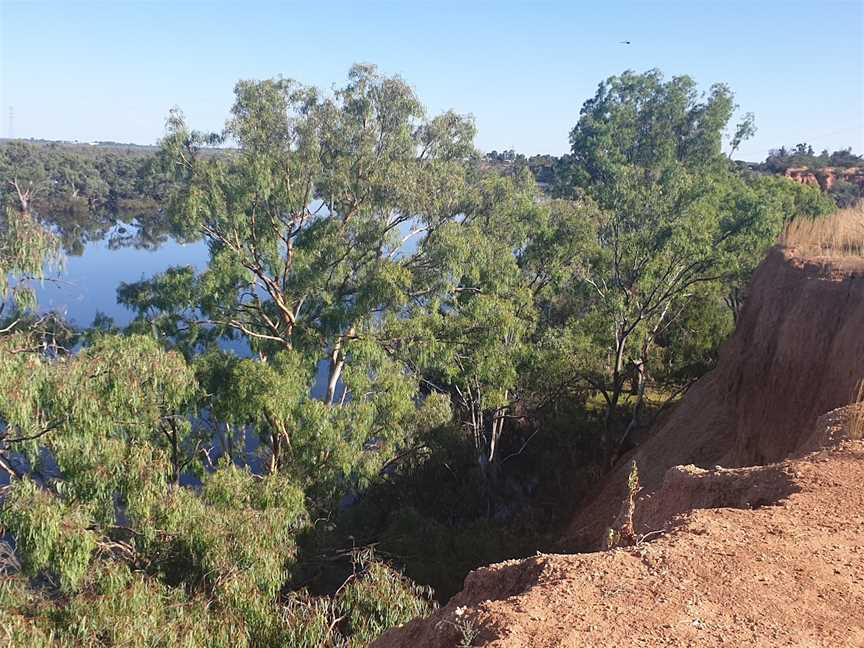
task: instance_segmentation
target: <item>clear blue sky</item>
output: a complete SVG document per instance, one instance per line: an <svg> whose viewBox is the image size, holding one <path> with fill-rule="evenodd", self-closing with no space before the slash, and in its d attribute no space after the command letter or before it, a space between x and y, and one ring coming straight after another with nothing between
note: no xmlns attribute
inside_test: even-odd
<svg viewBox="0 0 864 648"><path fill-rule="evenodd" d="M660 68L666 75L689 74L705 88L720 80L732 86L742 110L756 112L758 135L741 149L741 158L763 159L769 148L808 140L816 149L852 146L860 154L864 147L864 1L751 1L614 2L607 0L547 2L376 2L320 0L313 2L81 2L0 2L0 134L8 135L9 107L14 106L14 136L152 143L163 133L164 118L172 105L181 107L194 127L216 131L225 122L235 80L281 75L326 88L343 81L352 62L374 62L387 74L399 74L415 87L431 113L451 108L475 116L478 128L477 146L484 150L512 148L525 153L564 153L582 102L593 94L599 80L628 69Z"/></svg>

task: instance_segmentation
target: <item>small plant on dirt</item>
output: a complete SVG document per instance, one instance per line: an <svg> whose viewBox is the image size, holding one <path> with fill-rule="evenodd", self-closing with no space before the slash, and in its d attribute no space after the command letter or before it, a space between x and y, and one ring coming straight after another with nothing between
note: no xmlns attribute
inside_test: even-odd
<svg viewBox="0 0 864 648"><path fill-rule="evenodd" d="M438 628L442 625L447 625L451 626L459 632L460 636L459 641L456 645L456 648L474 648L474 642L479 635L480 631L478 627L474 621L466 616L466 609L463 605L455 609L454 614L455 620L443 620L438 623Z"/></svg>
<svg viewBox="0 0 864 648"><path fill-rule="evenodd" d="M852 402L855 406L851 415L849 427L849 438L856 440L864 439L864 378L858 384Z"/></svg>
<svg viewBox="0 0 864 648"><path fill-rule="evenodd" d="M627 482L627 495L622 503L622 507L618 517L611 527L607 531L605 542L606 549L610 549L620 546L631 546L637 544L638 538L636 533L634 520L635 514L636 498L641 489L639 485L639 477L637 464L634 458L631 464Z"/></svg>

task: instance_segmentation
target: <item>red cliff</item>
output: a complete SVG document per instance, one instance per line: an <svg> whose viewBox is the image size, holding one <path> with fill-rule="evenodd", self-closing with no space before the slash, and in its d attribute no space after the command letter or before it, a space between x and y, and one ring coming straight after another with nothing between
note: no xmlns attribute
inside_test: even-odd
<svg viewBox="0 0 864 648"><path fill-rule="evenodd" d="M864 168L856 167L845 168L825 167L813 169L807 167L787 168L784 176L800 183L819 187L824 191L829 191L838 179L855 184L864 189Z"/></svg>

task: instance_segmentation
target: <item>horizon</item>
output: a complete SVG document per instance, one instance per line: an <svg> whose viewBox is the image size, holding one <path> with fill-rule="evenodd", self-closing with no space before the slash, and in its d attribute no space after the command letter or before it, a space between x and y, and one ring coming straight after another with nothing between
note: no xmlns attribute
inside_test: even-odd
<svg viewBox="0 0 864 648"><path fill-rule="evenodd" d="M736 153L736 158L758 162L772 149L806 142L816 149L864 151L864 6L843 0L823 4L816 15L812 4L800 2L727 3L723 5L631 2L604 7L575 7L559 2L400 5L380 2L356 6L335 2L325 21L311 4L260 3L243 9L222 2L22 3L0 1L0 103L5 137L86 143L102 141L151 146L162 136L167 112L177 105L197 130L220 131L228 114L238 79L283 76L325 89L342 85L353 62L374 62L384 74L402 76L415 90L431 115L450 109L474 116L478 131L475 144L482 152L512 150L519 153L560 155L569 151L569 133L578 120L580 109L602 80L630 69L640 72L656 68L669 77L686 74L695 79L701 92L718 82L729 84L740 107L733 120L754 111L758 133ZM38 39L30 29L18 29L20 24L38 26Z"/></svg>

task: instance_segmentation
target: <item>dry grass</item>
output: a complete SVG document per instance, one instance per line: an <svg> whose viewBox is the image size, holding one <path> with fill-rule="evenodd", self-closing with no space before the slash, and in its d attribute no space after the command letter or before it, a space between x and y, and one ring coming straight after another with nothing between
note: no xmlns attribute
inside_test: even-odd
<svg viewBox="0 0 864 648"><path fill-rule="evenodd" d="M781 236L780 244L788 248L793 248L800 254L816 257L826 256L835 257L864 257L864 205L838 211L829 217L813 219L799 219L789 225Z"/></svg>
<svg viewBox="0 0 864 648"><path fill-rule="evenodd" d="M856 440L861 440L864 436L864 378L858 384L852 403L857 405L851 415L849 426L849 438Z"/></svg>

